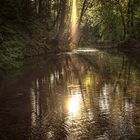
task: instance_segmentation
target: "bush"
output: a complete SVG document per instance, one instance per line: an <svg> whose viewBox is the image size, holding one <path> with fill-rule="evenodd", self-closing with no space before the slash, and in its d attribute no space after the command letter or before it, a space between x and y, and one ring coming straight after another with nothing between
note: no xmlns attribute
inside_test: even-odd
<svg viewBox="0 0 140 140"><path fill-rule="evenodd" d="M23 51L24 53L22 43L21 43L19 39L19 41L15 40L10 40L12 41L7 41L2 44L0 50L0 66L1 68L14 67L20 67L21 65L21 61L20 61L23 57Z"/></svg>

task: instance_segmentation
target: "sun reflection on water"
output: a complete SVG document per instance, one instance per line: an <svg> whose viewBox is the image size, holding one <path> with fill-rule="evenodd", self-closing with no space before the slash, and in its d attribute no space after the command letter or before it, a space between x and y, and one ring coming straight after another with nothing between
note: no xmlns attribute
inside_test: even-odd
<svg viewBox="0 0 140 140"><path fill-rule="evenodd" d="M68 112L74 116L76 116L79 112L80 111L80 107L81 95L79 94L75 95L71 95L73 96L70 98L69 97L68 104Z"/></svg>

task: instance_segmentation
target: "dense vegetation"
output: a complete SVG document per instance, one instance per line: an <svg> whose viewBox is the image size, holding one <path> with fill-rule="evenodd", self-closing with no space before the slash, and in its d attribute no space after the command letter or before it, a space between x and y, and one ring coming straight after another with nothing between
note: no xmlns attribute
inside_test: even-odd
<svg viewBox="0 0 140 140"><path fill-rule="evenodd" d="M93 2L87 8L84 18L86 22L87 28L91 30L90 35L91 39L97 41L95 40L108 41L117 41L115 42L126 40L131 38L136 39L138 39L140 36L139 37L140 29L139 30L140 22L140 15L139 11L140 5L140 1L138 0L93 0Z"/></svg>
<svg viewBox="0 0 140 140"><path fill-rule="evenodd" d="M66 42L70 43L71 41L70 31L72 10L72 0L0 0L0 67L7 65L15 66L16 61L21 59L25 56L29 56L41 54L45 52L53 51L57 51L62 48L68 48L68 46L64 46ZM111 43L123 41L134 40L139 40L140 36L140 1L138 0L76 0L77 8L77 14L78 12L77 21L78 28L77 30L78 34L77 43L83 45L83 44L92 43L107 42ZM65 47L58 47L58 43Z"/></svg>

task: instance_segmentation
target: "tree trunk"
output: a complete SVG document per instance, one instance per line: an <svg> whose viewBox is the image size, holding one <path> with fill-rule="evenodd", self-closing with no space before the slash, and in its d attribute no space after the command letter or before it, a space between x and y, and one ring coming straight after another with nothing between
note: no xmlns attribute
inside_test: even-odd
<svg viewBox="0 0 140 140"><path fill-rule="evenodd" d="M82 7L82 8L79 20L78 27L79 27L82 21L83 16L85 11L87 0L84 0Z"/></svg>
<svg viewBox="0 0 140 140"><path fill-rule="evenodd" d="M123 28L123 40L127 39L126 38L126 33L127 33L125 20L124 15L122 8L122 7L119 0L117 2L117 3L119 7L119 11L121 15L121 19Z"/></svg>
<svg viewBox="0 0 140 140"><path fill-rule="evenodd" d="M59 31L57 37L60 38L61 38L62 35L64 30L65 23L65 19L66 7L66 0L63 0L61 3L61 15L60 20Z"/></svg>

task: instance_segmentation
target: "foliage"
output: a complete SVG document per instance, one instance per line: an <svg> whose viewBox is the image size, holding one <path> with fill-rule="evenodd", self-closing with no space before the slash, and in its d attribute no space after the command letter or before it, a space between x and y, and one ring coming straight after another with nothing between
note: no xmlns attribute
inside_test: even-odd
<svg viewBox="0 0 140 140"><path fill-rule="evenodd" d="M9 41L4 43L3 42L2 48L4 48L0 50L0 66L2 66L0 67L9 65L12 66L17 67L19 64L18 59L19 61L22 57L23 59L23 51L19 43L15 41Z"/></svg>
<svg viewBox="0 0 140 140"><path fill-rule="evenodd" d="M23 59L24 52L24 48L25 42L24 44L23 38L20 33L21 32L16 31L13 26L1 26L1 31L3 34L3 39L4 37L3 41L0 45L0 68L4 68L17 67L21 66L22 62L21 64L21 59Z"/></svg>
<svg viewBox="0 0 140 140"><path fill-rule="evenodd" d="M71 37L70 33L72 10L72 0L0 0L0 49L0 67L7 65L15 66L17 61L25 55L27 56L38 55L51 50L58 50L58 44L67 44L66 42L70 43L72 37ZM107 42L117 42L129 40L133 39L138 40L140 39L140 15L139 11L140 5L140 1L138 0L89 0L77 0L77 8L78 22L77 20L78 28L79 42L90 43ZM52 46L49 44L53 44Z"/></svg>
<svg viewBox="0 0 140 140"><path fill-rule="evenodd" d="M84 30L85 26L88 27L89 40L92 41L103 41L116 42L129 39L131 38L138 39L140 38L139 34L140 32L138 27L140 23L140 14L138 10L140 6L140 2L137 0L128 0L124 1L120 0L107 0L109 1L101 0L95 0L90 4L87 3L86 11L84 13L82 23L83 28L81 29L83 33L82 35L86 34L85 33ZM87 34L86 35L82 37L85 38L85 37Z"/></svg>

